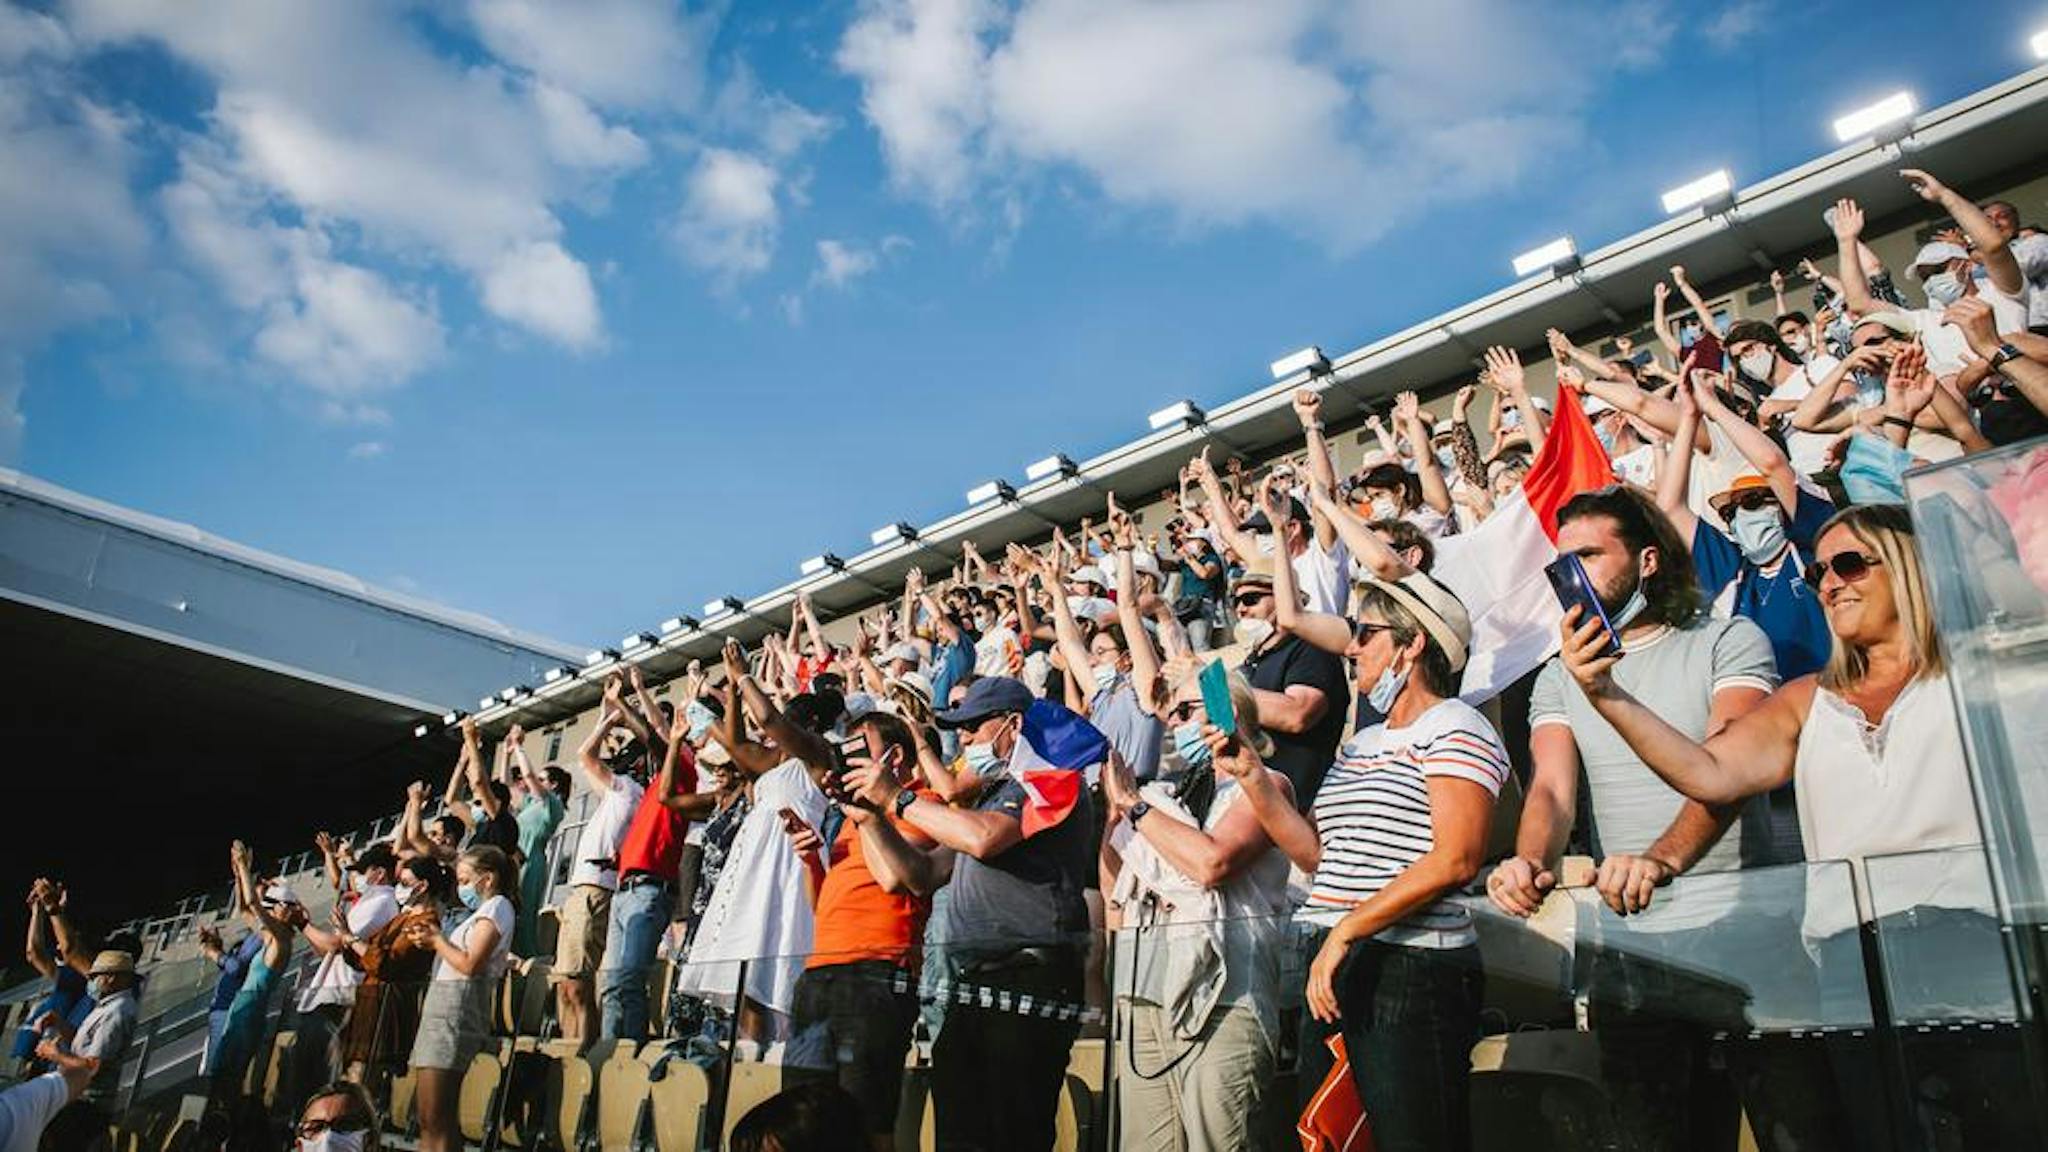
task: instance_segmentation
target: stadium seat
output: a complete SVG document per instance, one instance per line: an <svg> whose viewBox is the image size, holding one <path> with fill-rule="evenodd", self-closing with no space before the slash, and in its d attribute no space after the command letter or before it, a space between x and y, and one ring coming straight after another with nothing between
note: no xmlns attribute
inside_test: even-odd
<svg viewBox="0 0 2048 1152"><path fill-rule="evenodd" d="M160 1140L147 1146L143 1152L192 1152L197 1146L200 1129L198 1121L188 1118L177 1118L163 1130Z"/></svg>
<svg viewBox="0 0 2048 1152"><path fill-rule="evenodd" d="M591 1108L596 1086L596 1075L590 1062L576 1053L572 1050L556 1055L548 1068L543 1099L543 1113L548 1119L548 1125L540 1135L539 1146L560 1152L577 1152L587 1142L591 1117Z"/></svg>
<svg viewBox="0 0 2048 1152"><path fill-rule="evenodd" d="M782 1068L779 1063L748 1061L731 1064L720 1147L726 1146L738 1121L752 1108L781 1090Z"/></svg>
<svg viewBox="0 0 2048 1152"><path fill-rule="evenodd" d="M464 1076L458 1099L458 1128L466 1143L484 1146L494 1118L497 1114L504 1080L504 1061L498 1053L487 1051L475 1055Z"/></svg>
<svg viewBox="0 0 2048 1152"><path fill-rule="evenodd" d="M515 1037L540 1037L546 1035L550 1025L554 998L549 979L552 964L545 958L536 958L529 963L525 972L517 975L511 982L512 997L508 1003L508 1015Z"/></svg>
<svg viewBox="0 0 2048 1152"><path fill-rule="evenodd" d="M650 1079L648 1066L636 1059L637 1045L622 1041L597 1068L598 1084L597 1097L596 1152L634 1152L647 1113Z"/></svg>
<svg viewBox="0 0 2048 1152"><path fill-rule="evenodd" d="M537 942L541 955L551 957L556 954L556 945L559 937L560 917L560 909L552 904L541 907L537 915Z"/></svg>
<svg viewBox="0 0 2048 1152"><path fill-rule="evenodd" d="M1611 1146L1609 1108L1600 1073L1598 1049L1591 1034L1566 1028L1524 1031L1482 1038L1472 1051L1471 1108L1474 1152L1515 1149L1533 1152Z"/></svg>
<svg viewBox="0 0 2048 1152"><path fill-rule="evenodd" d="M663 1077L651 1083L650 1096L654 1141L657 1152L695 1152L700 1147L710 1095L710 1083L703 1070L693 1063L678 1059L667 1064Z"/></svg>

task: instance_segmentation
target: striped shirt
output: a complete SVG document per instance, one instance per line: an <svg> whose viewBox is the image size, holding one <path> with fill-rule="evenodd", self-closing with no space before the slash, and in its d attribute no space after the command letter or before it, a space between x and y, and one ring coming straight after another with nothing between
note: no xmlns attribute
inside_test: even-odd
<svg viewBox="0 0 2048 1152"><path fill-rule="evenodd" d="M1311 887L1307 910L1340 914L1377 893L1433 846L1427 778L1441 776L1472 781L1496 798L1510 771L1507 754L1491 724L1471 706L1455 698L1443 700L1404 728L1377 725L1356 734L1341 747L1312 808L1321 844L1321 859ZM1477 942L1470 915L1446 896L1377 934L1382 941L1410 946L1452 948Z"/></svg>

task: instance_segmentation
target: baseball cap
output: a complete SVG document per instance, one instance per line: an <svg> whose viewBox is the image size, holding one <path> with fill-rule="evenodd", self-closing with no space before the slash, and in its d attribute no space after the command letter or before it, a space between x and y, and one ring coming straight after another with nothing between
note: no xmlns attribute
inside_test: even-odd
<svg viewBox="0 0 2048 1152"><path fill-rule="evenodd" d="M1092 585L1099 588L1106 588L1108 584L1103 580L1101 570L1095 565L1081 565L1073 570L1068 577L1068 583Z"/></svg>
<svg viewBox="0 0 2048 1152"><path fill-rule="evenodd" d="M921 652L915 644L904 640L892 646L882 655L880 663L885 664L900 662L909 663L914 668L921 666Z"/></svg>
<svg viewBox="0 0 2048 1152"><path fill-rule="evenodd" d="M1923 245L1916 254L1908 270L1908 276L1916 280L1921 278L1920 271L1921 267L1943 265L1958 259L1970 260L1970 253L1961 246L1945 241L1935 241Z"/></svg>
<svg viewBox="0 0 2048 1152"><path fill-rule="evenodd" d="M936 712L935 719L940 728L953 729L969 727L995 715L1014 712L1020 714L1029 707L1034 698L1027 686L1014 678L997 676L978 679L971 685L958 705Z"/></svg>
<svg viewBox="0 0 2048 1152"><path fill-rule="evenodd" d="M1582 407L1585 413L1589 418L1599 416L1614 410L1614 406L1600 397L1589 393L1582 396Z"/></svg>

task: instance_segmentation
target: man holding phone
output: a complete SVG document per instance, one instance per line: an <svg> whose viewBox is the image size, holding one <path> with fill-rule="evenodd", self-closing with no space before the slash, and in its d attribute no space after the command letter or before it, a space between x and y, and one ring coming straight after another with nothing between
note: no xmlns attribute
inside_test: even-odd
<svg viewBox="0 0 2048 1152"><path fill-rule="evenodd" d="M1647 910L1654 890L1682 871L1734 871L1745 863L1736 809L1710 810L1665 785L1594 710L1555 658L1538 675L1530 705L1532 771L1513 856L1497 867L1486 884L1493 902L1511 915L1531 916L1556 882L1555 869L1574 821L1582 764L1594 822L1589 838L1600 857L1597 883L1602 899L1616 916ZM1582 605L1560 588L1568 620L1584 623L1590 606L1604 615L1623 654L1614 675L1674 726L1700 740L1759 703L1779 684L1769 642L1754 622L1707 616L1686 545L1648 496L1625 484L1571 498L1559 512L1558 550L1583 568L1596 603ZM1742 1017L1709 1023L1679 960L1702 949L1728 909L1709 906L1671 910L1628 933L1632 950L1598 953L1592 960L1594 1027L1620 1130L1631 1134L1630 1146L1678 1147L1732 1144L1739 1115L1727 1073L1708 1067L1711 1029L1739 1025Z"/></svg>

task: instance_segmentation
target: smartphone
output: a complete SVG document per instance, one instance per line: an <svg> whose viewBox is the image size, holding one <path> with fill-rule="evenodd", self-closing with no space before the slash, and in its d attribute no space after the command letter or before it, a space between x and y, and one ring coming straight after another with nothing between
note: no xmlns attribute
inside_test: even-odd
<svg viewBox="0 0 2048 1152"><path fill-rule="evenodd" d="M1199 673L1199 683L1205 712L1209 722L1226 735L1233 735L1238 731L1228 683L1228 670L1221 660L1213 660Z"/></svg>
<svg viewBox="0 0 2048 1152"><path fill-rule="evenodd" d="M786 831L793 833L806 827L805 821L792 807L784 806L778 812Z"/></svg>
<svg viewBox="0 0 2048 1152"><path fill-rule="evenodd" d="M1589 618L1598 618L1607 632L1608 640L1601 655L1621 656L1622 649L1617 633L1607 616L1592 583L1578 555L1567 552L1546 566L1545 571L1561 604L1567 611L1575 605L1581 609L1580 626Z"/></svg>

